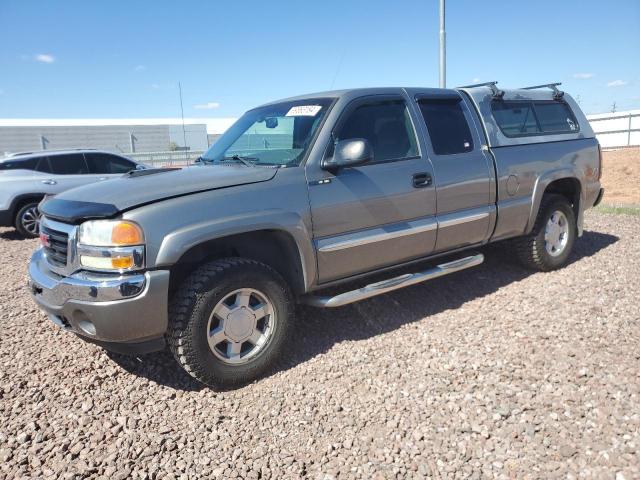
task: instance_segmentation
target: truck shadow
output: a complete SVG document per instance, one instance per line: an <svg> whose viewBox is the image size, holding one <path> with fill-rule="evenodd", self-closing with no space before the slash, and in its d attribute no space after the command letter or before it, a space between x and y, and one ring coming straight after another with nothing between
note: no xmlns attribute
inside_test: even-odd
<svg viewBox="0 0 640 480"><path fill-rule="evenodd" d="M298 320L295 333L295 341L290 343L278 365L267 376L290 369L328 351L334 345L341 342L362 340L392 331L404 325L447 310L458 308L467 302L495 292L504 286L521 280L533 274L541 274L522 268L502 245L498 243L481 249L485 255L485 262L480 266L343 307L334 309L324 309L302 306L298 308ZM171 388L190 391L205 388L180 368L168 351L136 358L110 354L108 355L125 370ZM583 237L576 243L569 265L594 255L619 240L617 236L585 230ZM416 271L421 266L413 266L411 270Z"/></svg>

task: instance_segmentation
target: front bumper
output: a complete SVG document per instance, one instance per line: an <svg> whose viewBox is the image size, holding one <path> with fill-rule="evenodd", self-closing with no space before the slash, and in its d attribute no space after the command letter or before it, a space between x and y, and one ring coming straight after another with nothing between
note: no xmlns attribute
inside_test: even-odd
<svg viewBox="0 0 640 480"><path fill-rule="evenodd" d="M97 343L111 350L141 353L162 349L164 345L162 339L167 329L169 270L162 270L124 275L116 274L97 274L86 272L78 272L66 277L60 276L49 269L42 250L38 249L33 255L29 264L29 283L32 296L41 309L47 313L52 321L65 330L73 332L92 342Z"/></svg>

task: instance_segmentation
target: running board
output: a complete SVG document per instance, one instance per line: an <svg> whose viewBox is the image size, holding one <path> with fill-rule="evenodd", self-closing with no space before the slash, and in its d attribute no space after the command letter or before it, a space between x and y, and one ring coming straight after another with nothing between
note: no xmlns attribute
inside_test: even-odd
<svg viewBox="0 0 640 480"><path fill-rule="evenodd" d="M301 302L305 304L317 307L338 307L359 301L395 290L436 278L481 264L484 260L484 255L479 253L470 256L445 263L439 265L426 271L401 275L390 279L367 285L361 288L333 296L319 296L307 295L301 298Z"/></svg>

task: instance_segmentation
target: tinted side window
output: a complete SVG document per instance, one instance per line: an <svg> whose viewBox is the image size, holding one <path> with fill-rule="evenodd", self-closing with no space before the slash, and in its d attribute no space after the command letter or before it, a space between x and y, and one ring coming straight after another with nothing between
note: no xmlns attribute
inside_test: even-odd
<svg viewBox="0 0 640 480"><path fill-rule="evenodd" d="M85 153L85 158L91 173L104 174L111 174L126 173L136 168L134 163L114 155L112 155L101 153Z"/></svg>
<svg viewBox="0 0 640 480"><path fill-rule="evenodd" d="M37 164L36 169L38 172L47 173L52 173L52 171L49 160L49 157L40 157Z"/></svg>
<svg viewBox="0 0 640 480"><path fill-rule="evenodd" d="M126 173L136 168L136 165L134 163L122 158L112 155L106 155L107 159L109 163L109 167L110 173L117 174L122 173Z"/></svg>
<svg viewBox="0 0 640 480"><path fill-rule="evenodd" d="M504 134L509 137L514 137L540 133L541 132L531 102L520 102L496 101L492 103L492 113L498 125Z"/></svg>
<svg viewBox="0 0 640 480"><path fill-rule="evenodd" d="M362 104L350 112L335 134L336 140L343 140L355 138L362 138L368 140L374 150L374 162L386 161L418 156L417 142L409 114L404 101L400 100L388 100Z"/></svg>
<svg viewBox="0 0 640 480"><path fill-rule="evenodd" d="M424 99L418 101L422 115L426 124L435 154L440 155L446 155L463 153L472 151L474 147L471 132L462 107L459 100L442 100Z"/></svg>
<svg viewBox="0 0 640 480"><path fill-rule="evenodd" d="M534 102L535 112L542 132L549 133L566 133L577 132L579 129L578 124L571 110L567 104L562 102Z"/></svg>
<svg viewBox="0 0 640 480"><path fill-rule="evenodd" d="M53 173L65 175L66 174L84 174L88 173L87 167L84 158L83 154L69 154L67 155L56 155L50 157L50 162L52 167Z"/></svg>
<svg viewBox="0 0 640 480"><path fill-rule="evenodd" d="M18 169L35 170L37 163L38 158L30 158L32 159L22 160L7 161L0 163L0 170L13 170Z"/></svg>
<svg viewBox="0 0 640 480"><path fill-rule="evenodd" d="M108 163L104 155L100 153L85 153L84 156L88 166L90 173L97 174L105 174L110 173L108 170Z"/></svg>

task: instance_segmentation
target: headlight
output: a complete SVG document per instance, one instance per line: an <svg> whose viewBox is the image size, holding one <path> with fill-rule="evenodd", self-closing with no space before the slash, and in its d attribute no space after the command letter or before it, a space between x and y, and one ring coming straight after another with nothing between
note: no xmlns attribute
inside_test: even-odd
<svg viewBox="0 0 640 480"><path fill-rule="evenodd" d="M144 236L141 228L133 222L121 220L97 220L83 223L79 228L77 237L78 247L78 257L81 265L91 270L106 271L122 271L135 270L144 267Z"/></svg>

